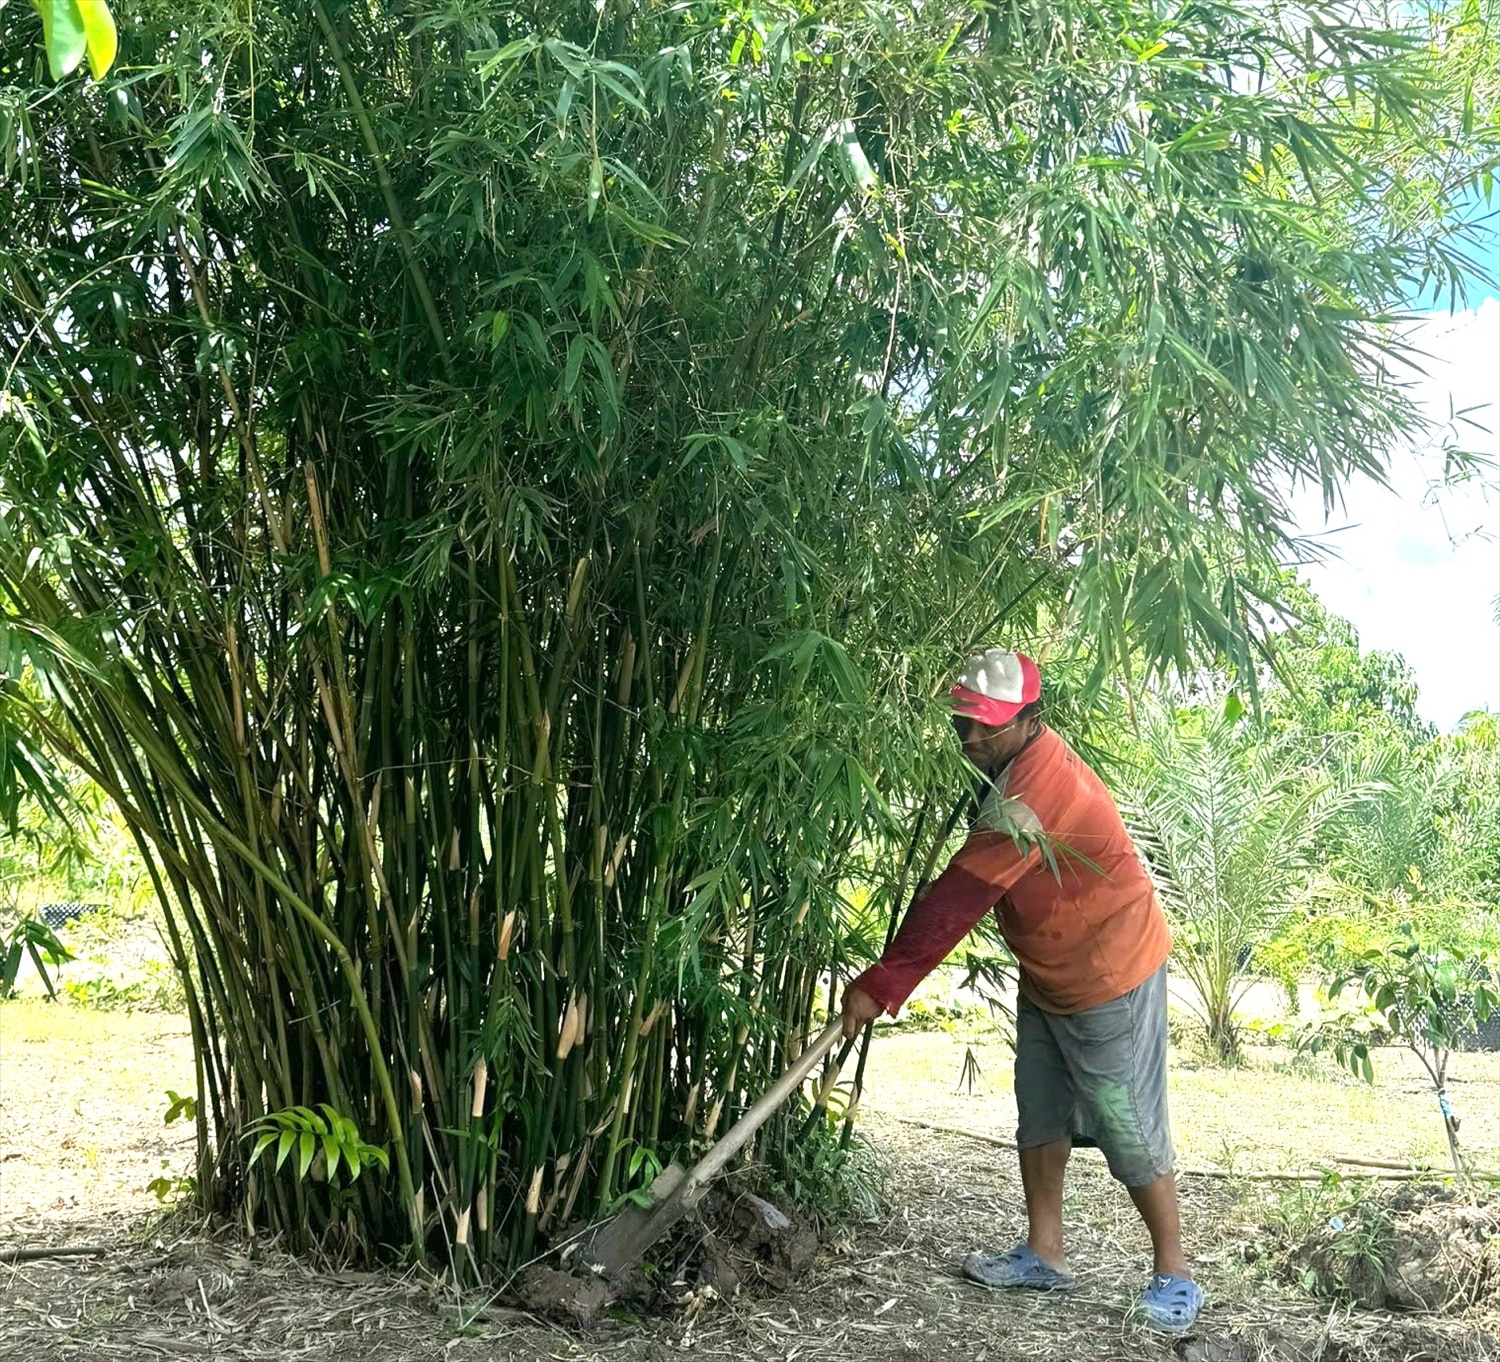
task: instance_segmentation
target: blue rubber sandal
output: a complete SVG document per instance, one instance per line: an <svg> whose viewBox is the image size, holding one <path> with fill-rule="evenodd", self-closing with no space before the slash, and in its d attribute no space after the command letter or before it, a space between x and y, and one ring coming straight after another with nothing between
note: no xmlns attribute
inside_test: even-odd
<svg viewBox="0 0 1500 1362"><path fill-rule="evenodd" d="M1139 1307L1149 1324L1156 1329L1173 1332L1185 1331L1195 1322L1204 1302L1204 1291L1195 1281L1172 1274L1158 1273L1152 1277L1140 1300Z"/></svg>
<svg viewBox="0 0 1500 1362"><path fill-rule="evenodd" d="M1048 1265L1027 1244L1023 1243L1004 1254L988 1254L978 1250L969 1254L962 1266L962 1273L965 1278L985 1286L999 1288L1021 1288L1051 1292L1070 1290L1074 1284L1073 1277Z"/></svg>

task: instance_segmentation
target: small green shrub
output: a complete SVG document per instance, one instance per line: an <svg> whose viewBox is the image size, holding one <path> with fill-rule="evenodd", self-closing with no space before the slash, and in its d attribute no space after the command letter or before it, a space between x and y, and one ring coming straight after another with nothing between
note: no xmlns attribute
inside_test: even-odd
<svg viewBox="0 0 1500 1362"><path fill-rule="evenodd" d="M829 1119L818 1123L799 1138L788 1142L782 1153L780 1171L774 1173L762 1164L747 1170L746 1180L751 1189L772 1199L785 1198L821 1230L848 1220L870 1220L878 1218L889 1206L888 1173L875 1152L865 1139L855 1136L846 1142L840 1132L841 1120L831 1102ZM794 1130L802 1122L801 1114L790 1123Z"/></svg>
<svg viewBox="0 0 1500 1362"><path fill-rule="evenodd" d="M988 1030L994 1028L995 1022L983 1004L951 1004L926 1001L918 998L907 1001L898 1020L885 1024L894 1032L954 1032L958 1030Z"/></svg>
<svg viewBox="0 0 1500 1362"><path fill-rule="evenodd" d="M92 958L83 963L98 971L82 978L69 978L62 981L62 990L70 1000L81 1006L105 1010L176 1012L183 1008L184 996L181 983L172 967L163 961L147 960L140 965L111 971L107 962Z"/></svg>
<svg viewBox="0 0 1500 1362"><path fill-rule="evenodd" d="M316 1179L336 1183L341 1167L346 1170L348 1183L356 1182L364 1170L372 1166L388 1171L389 1157L386 1149L364 1142L355 1123L325 1103L316 1110L298 1105L269 1113L251 1126L245 1136L256 1140L247 1164L252 1167L274 1147L275 1153L274 1171L279 1172L293 1151L297 1152L296 1175L300 1181L313 1172Z"/></svg>
<svg viewBox="0 0 1500 1362"><path fill-rule="evenodd" d="M196 1098L192 1096L183 1096L172 1090L167 1090L165 1094L169 1104L164 1117L164 1124L171 1124L180 1118L192 1123L196 1118L197 1110Z"/></svg>
<svg viewBox="0 0 1500 1362"><path fill-rule="evenodd" d="M1380 904L1363 903L1357 907L1334 905L1302 909L1287 919L1275 936L1255 949L1251 969L1281 986L1291 1013L1299 1011L1298 987L1310 978L1330 978L1346 974L1370 952L1383 949L1406 922L1423 941L1433 946L1473 955L1500 946L1495 925L1470 905L1451 900L1433 901L1407 897Z"/></svg>
<svg viewBox="0 0 1500 1362"><path fill-rule="evenodd" d="M162 1173L146 1184L146 1190L152 1193L163 1206L171 1205L191 1201L197 1194L197 1180L189 1176L176 1176L169 1171L169 1160L162 1159Z"/></svg>
<svg viewBox="0 0 1500 1362"><path fill-rule="evenodd" d="M1271 1220L1272 1256L1280 1272L1314 1295L1375 1309L1386 1301L1389 1265L1395 1236L1393 1222L1369 1180L1346 1179L1331 1171L1321 1183L1289 1189L1278 1196Z"/></svg>
<svg viewBox="0 0 1500 1362"><path fill-rule="evenodd" d="M146 998L146 988L140 981L122 985L101 976L82 980L66 980L63 984L63 991L69 999L78 1005L103 1010L136 1010L142 1007Z"/></svg>
<svg viewBox="0 0 1500 1362"><path fill-rule="evenodd" d="M0 936L0 999L14 997L21 967L27 957L31 958L50 1001L56 999L57 989L47 966L58 967L74 958L48 925L33 914L28 914L8 933Z"/></svg>
<svg viewBox="0 0 1500 1362"><path fill-rule="evenodd" d="M1372 1038L1381 1030L1416 1056L1431 1081L1456 1174L1465 1174L1465 1161L1458 1142L1459 1121L1451 1107L1445 1085L1449 1061L1469 1026L1483 1026L1500 1008L1500 987L1495 982L1495 959L1486 953L1471 953L1426 941L1409 923L1403 923L1395 940L1360 953L1329 985L1326 996L1335 1003L1347 988L1358 1000L1346 1010L1302 1024L1294 1030L1295 1043L1312 1052L1331 1051L1350 1072L1373 1083Z"/></svg>
<svg viewBox="0 0 1500 1362"><path fill-rule="evenodd" d="M649 1208L656 1202L650 1188L664 1168L661 1157L655 1150L638 1145L633 1151L626 1165L626 1189L610 1207L611 1213L628 1204Z"/></svg>
<svg viewBox="0 0 1500 1362"><path fill-rule="evenodd" d="M1280 985L1290 1012L1295 1015L1300 1009L1299 987L1306 978L1337 973L1355 956L1378 945L1388 937L1391 927L1371 913L1352 914L1303 910L1289 918L1275 937L1256 948L1251 965L1256 972Z"/></svg>

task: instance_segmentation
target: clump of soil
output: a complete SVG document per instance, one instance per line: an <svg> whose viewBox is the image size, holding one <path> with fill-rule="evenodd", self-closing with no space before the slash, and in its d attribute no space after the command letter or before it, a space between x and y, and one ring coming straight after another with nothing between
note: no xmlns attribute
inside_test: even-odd
<svg viewBox="0 0 1500 1362"><path fill-rule="evenodd" d="M1203 1344L1191 1339L1177 1343L1173 1350L1180 1362L1489 1362L1497 1356L1496 1346L1487 1331L1446 1321L1393 1320L1386 1316L1339 1339L1318 1330L1309 1335L1281 1331L1259 1332L1255 1338Z"/></svg>
<svg viewBox="0 0 1500 1362"><path fill-rule="evenodd" d="M1361 1197L1343 1211L1290 1231L1286 1225L1273 1230L1273 1255L1286 1275L1320 1294L1351 1302L1362 1309L1418 1310L1456 1315L1500 1307L1500 1196L1491 1195L1475 1203L1446 1189L1408 1184L1398 1189Z"/></svg>
<svg viewBox="0 0 1500 1362"><path fill-rule="evenodd" d="M596 1322L611 1305L624 1304L643 1312L669 1310L692 1299L701 1304L705 1295L729 1299L745 1291L755 1295L785 1292L812 1266L820 1246L816 1232L794 1212L748 1192L720 1189L711 1195L694 1221L678 1230L647 1255L647 1263L611 1277L538 1265L528 1268L517 1282L516 1295L527 1309L564 1323L585 1326Z"/></svg>
<svg viewBox="0 0 1500 1362"><path fill-rule="evenodd" d="M517 1296L526 1308L546 1317L573 1324L584 1325L593 1323L612 1302L614 1297L609 1283L602 1277L575 1274L540 1265L534 1265L523 1272L517 1284Z"/></svg>
<svg viewBox="0 0 1500 1362"><path fill-rule="evenodd" d="M684 1282L710 1286L721 1296L729 1299L745 1287L758 1294L784 1291L809 1269L817 1256L819 1242L815 1230L793 1212L751 1193L724 1191L711 1200L705 1219L706 1228L693 1255L685 1265Z"/></svg>

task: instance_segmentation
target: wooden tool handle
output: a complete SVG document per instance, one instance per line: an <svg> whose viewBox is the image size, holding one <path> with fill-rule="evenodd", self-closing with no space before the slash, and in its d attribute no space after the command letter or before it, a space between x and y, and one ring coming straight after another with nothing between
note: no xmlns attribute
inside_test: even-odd
<svg viewBox="0 0 1500 1362"><path fill-rule="evenodd" d="M821 1058L830 1050L842 1033L842 1019L835 1016L780 1077L733 1126L679 1181L670 1193L652 1209L644 1225L632 1231L611 1255L601 1259L608 1271L617 1271L640 1257L642 1253L694 1208L711 1180L805 1078Z"/></svg>
<svg viewBox="0 0 1500 1362"><path fill-rule="evenodd" d="M694 1191L721 1170L768 1118L801 1084L813 1068L833 1046L842 1034L842 1018L835 1016L815 1039L811 1041L789 1068L744 1114L726 1134L689 1171L676 1195L689 1204L696 1200Z"/></svg>

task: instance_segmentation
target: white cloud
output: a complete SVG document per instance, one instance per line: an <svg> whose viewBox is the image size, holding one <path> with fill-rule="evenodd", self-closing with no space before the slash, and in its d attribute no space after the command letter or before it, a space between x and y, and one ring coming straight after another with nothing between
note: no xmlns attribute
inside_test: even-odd
<svg viewBox="0 0 1500 1362"><path fill-rule="evenodd" d="M1392 462L1390 491L1365 480L1346 489L1344 506L1325 521L1316 492L1293 499L1301 533L1327 537L1338 557L1302 570L1326 606L1355 624L1363 649L1397 650L1412 666L1421 689L1420 712L1446 732L1470 708L1500 709L1500 629L1495 620L1495 601L1500 592L1500 488L1493 465L1484 477L1457 487L1434 488L1443 476L1441 438L1426 448L1401 451ZM1414 327L1410 339L1426 355L1413 392L1432 421L1448 424L1451 413L1477 407L1457 423L1454 443L1500 461L1500 301L1492 296L1468 313L1430 315Z"/></svg>

